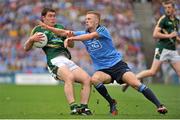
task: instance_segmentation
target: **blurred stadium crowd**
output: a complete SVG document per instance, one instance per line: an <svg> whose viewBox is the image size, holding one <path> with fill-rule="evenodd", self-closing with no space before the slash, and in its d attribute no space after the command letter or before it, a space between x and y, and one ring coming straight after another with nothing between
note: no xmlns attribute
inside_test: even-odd
<svg viewBox="0 0 180 120"><path fill-rule="evenodd" d="M36 20L40 20L40 14L43 7L51 7L57 10L57 18L58 22L64 25L67 29L76 30L83 30L84 16L87 10L91 10L93 8L99 11L102 15L102 24L106 25L110 30L113 36L115 45L118 49L120 51L124 54L124 58L129 64L134 69L144 69L145 65L144 62L144 58L141 47L142 46L141 39L141 34L138 28L138 24L134 22L133 6L130 1L126 1L122 2L118 0L61 0L46 0L42 1L38 0L28 0L24 1L20 0L5 0L1 2L1 8L3 8L0 14L0 25L1 30L0 34L1 38L0 43L0 61L1 65L0 68L0 72L14 72L33 73L37 73L46 72L46 66L45 57L41 49L36 49L30 52L26 53L23 49L23 44L27 39L32 29L36 24ZM74 61L86 70L91 74L93 70L91 63L84 47L81 43L77 43L75 48L71 50Z"/></svg>
<svg viewBox="0 0 180 120"><path fill-rule="evenodd" d="M51 7L57 10L57 21L65 26L65 28L73 30L84 30L84 16L87 10L98 10L102 15L102 24L106 26L111 32L116 48L123 53L124 59L132 69L134 72L138 72L142 70L146 69L146 64L142 47L142 38L138 23L135 22L134 14L133 12L134 10L132 2L134 0L0 0L0 7L4 9L0 9L0 73L5 73L9 72L18 73L42 73L47 72L46 65L46 59L44 54L41 49L35 49L29 52L25 52L23 49L23 45L29 36L32 29L36 25L36 21L40 19L40 15L42 8L47 7ZM90 74L92 74L93 68L91 61L82 43L77 42L75 48L71 49L70 50L72 54L72 59ZM154 8L155 18L160 14L158 0L154 0L157 2L151 2L155 6Z"/></svg>

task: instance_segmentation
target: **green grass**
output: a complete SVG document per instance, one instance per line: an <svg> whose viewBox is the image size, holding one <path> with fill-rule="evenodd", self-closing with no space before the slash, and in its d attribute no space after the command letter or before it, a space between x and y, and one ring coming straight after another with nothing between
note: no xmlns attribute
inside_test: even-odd
<svg viewBox="0 0 180 120"><path fill-rule="evenodd" d="M118 102L118 106L119 114L116 116L112 116L108 113L109 109L107 102L100 96L94 88L92 90L89 105L93 112L93 116L83 116L77 115L75 116L69 115L69 107L63 92L63 85L53 86L26 86L8 85L4 85L0 84L0 119L6 118L7 119L17 118L18 119L22 118L26 119L30 118L34 119L41 118L51 119L56 118L61 118L67 119L65 118L84 119L96 119L100 118L105 119L110 119L115 118L121 119L130 118L128 119L135 118L140 119L145 118L150 119L154 118L159 119L180 119L180 86L172 85L148 85L157 95L160 99L167 107L169 111L167 115L161 115L156 112L156 107L151 103L147 100L142 95L131 88L125 93L121 92L121 88L118 86L107 86L110 93ZM79 93L81 88L78 84L75 86L77 102L79 100Z"/></svg>

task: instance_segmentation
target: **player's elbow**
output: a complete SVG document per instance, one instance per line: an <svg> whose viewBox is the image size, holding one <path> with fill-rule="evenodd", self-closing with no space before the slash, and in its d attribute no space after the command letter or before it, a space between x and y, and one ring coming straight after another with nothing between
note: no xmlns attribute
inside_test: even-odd
<svg viewBox="0 0 180 120"><path fill-rule="evenodd" d="M24 50L27 52L32 48L28 48L25 44L24 46Z"/></svg>
<svg viewBox="0 0 180 120"><path fill-rule="evenodd" d="M73 45L68 45L69 48L73 48L75 46Z"/></svg>
<svg viewBox="0 0 180 120"><path fill-rule="evenodd" d="M68 45L69 48L73 48L74 46L74 41L70 41Z"/></svg>
<svg viewBox="0 0 180 120"><path fill-rule="evenodd" d="M24 46L24 49L27 53L29 50L30 49L26 49L28 48Z"/></svg>
<svg viewBox="0 0 180 120"><path fill-rule="evenodd" d="M158 35L155 33L153 33L153 38L156 39L158 38Z"/></svg>

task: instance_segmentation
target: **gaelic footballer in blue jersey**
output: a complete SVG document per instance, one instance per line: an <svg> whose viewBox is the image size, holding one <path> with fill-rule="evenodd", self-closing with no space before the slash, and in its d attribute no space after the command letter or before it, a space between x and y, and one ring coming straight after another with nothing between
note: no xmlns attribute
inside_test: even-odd
<svg viewBox="0 0 180 120"><path fill-rule="evenodd" d="M114 46L112 40L112 38L109 31L108 30L105 26L100 25L100 14L97 12L93 11L89 11L86 15L86 21L85 19L86 26L86 30L84 31L74 32L74 36L66 39L65 42L65 47L67 46L70 41L82 41L86 47L87 50L93 62L94 67L96 71L93 75L91 80L95 87L98 92L109 102L110 106L110 112L112 115L116 115L118 111L117 112L116 105L116 100L112 99L107 90L104 84L112 83L115 79L118 83L126 83L134 88L140 92L157 107L157 111L162 114L163 114L167 113L167 109L163 106L151 90L137 79L134 73L132 73L130 69L126 63L122 60L122 54L117 51Z"/></svg>

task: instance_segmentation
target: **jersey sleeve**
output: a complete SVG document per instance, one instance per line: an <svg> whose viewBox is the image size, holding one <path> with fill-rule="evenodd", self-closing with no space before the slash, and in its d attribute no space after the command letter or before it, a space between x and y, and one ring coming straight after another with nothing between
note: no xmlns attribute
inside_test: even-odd
<svg viewBox="0 0 180 120"><path fill-rule="evenodd" d="M84 31L73 31L73 34L76 36L82 35L87 33Z"/></svg>
<svg viewBox="0 0 180 120"><path fill-rule="evenodd" d="M30 36L31 36L37 32L38 32L37 27L39 26L37 26L33 28L30 34Z"/></svg>
<svg viewBox="0 0 180 120"><path fill-rule="evenodd" d="M109 37L106 35L109 35L109 33L106 27L102 26L98 27L99 28L95 31L98 33L99 37Z"/></svg>
<svg viewBox="0 0 180 120"><path fill-rule="evenodd" d="M157 25L159 26L157 27L164 28L165 22L165 18L164 20L165 16L162 16L158 21Z"/></svg>
<svg viewBox="0 0 180 120"><path fill-rule="evenodd" d="M56 24L55 27L56 28L61 29L65 29L65 27L64 26L60 24Z"/></svg>

